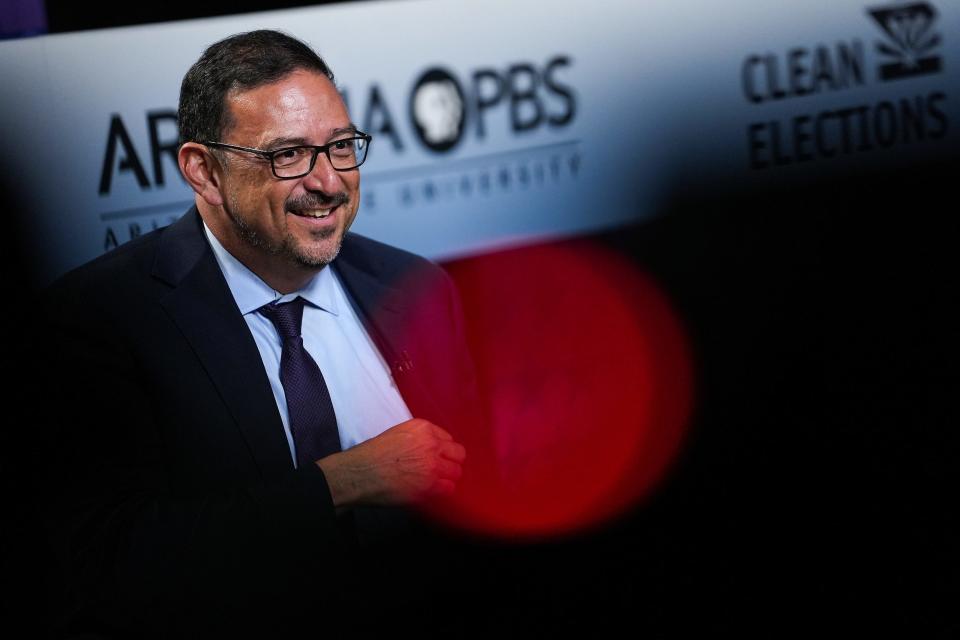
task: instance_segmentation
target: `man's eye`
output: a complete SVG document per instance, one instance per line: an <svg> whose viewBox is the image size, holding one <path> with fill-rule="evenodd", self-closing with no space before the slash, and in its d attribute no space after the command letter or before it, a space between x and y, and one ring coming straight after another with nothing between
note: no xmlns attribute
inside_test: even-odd
<svg viewBox="0 0 960 640"><path fill-rule="evenodd" d="M334 154L340 156L345 156L353 154L354 150L354 139L347 139L345 140L341 140L335 141L330 144L330 151Z"/></svg>
<svg viewBox="0 0 960 640"><path fill-rule="evenodd" d="M310 149L303 147L283 149L274 153L274 164L288 165L296 162L310 155Z"/></svg>

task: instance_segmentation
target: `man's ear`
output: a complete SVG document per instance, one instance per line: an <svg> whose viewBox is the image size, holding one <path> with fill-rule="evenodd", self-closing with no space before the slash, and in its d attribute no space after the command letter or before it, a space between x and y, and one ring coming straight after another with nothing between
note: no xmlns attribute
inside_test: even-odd
<svg viewBox="0 0 960 640"><path fill-rule="evenodd" d="M219 163L206 146L193 142L186 142L180 148L178 154L178 163L181 172L194 191L208 203L212 206L221 206L224 201L222 190L220 167Z"/></svg>

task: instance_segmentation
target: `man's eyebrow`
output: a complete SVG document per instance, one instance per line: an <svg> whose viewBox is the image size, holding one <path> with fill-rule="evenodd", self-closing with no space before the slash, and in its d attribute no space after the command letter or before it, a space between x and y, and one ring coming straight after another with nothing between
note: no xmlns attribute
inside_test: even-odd
<svg viewBox="0 0 960 640"><path fill-rule="evenodd" d="M331 132L331 138L341 135L346 134L355 134L358 130L355 124L351 123L349 126L335 129Z"/></svg>
<svg viewBox="0 0 960 640"><path fill-rule="evenodd" d="M293 146L310 145L309 139L302 137L277 137L263 144L262 148L267 149ZM337 128L332 130L328 139L332 139L338 136L346 134L355 134L359 129L352 123L346 127Z"/></svg>
<svg viewBox="0 0 960 640"><path fill-rule="evenodd" d="M279 148L284 147L305 145L309 144L306 138L300 137L279 137L270 140L262 145L263 149Z"/></svg>

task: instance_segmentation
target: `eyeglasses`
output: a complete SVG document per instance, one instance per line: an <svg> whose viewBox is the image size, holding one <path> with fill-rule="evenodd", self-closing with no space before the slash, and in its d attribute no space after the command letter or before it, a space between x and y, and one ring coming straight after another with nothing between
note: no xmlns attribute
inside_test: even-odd
<svg viewBox="0 0 960 640"><path fill-rule="evenodd" d="M313 170L319 153L323 152L327 157L332 167L338 171L347 171L357 168L365 161L372 136L358 131L353 137L338 139L326 145L305 145L281 148L271 151L216 142L207 141L202 143L206 146L246 152L255 154L270 160L273 174L280 179L293 179L307 175Z"/></svg>

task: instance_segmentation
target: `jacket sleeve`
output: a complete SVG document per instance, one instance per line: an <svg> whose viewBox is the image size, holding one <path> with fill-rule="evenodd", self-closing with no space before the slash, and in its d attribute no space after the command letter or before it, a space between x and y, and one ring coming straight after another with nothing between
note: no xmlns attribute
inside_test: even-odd
<svg viewBox="0 0 960 640"><path fill-rule="evenodd" d="M109 629L142 634L182 635L183 629L238 627L250 631L248 624L271 619L273 606L290 608L289 595L332 605L331 593L325 593L345 560L337 520L323 473L313 464L278 477L205 487L191 494L175 488L171 481L165 434L158 421L157 398L152 395L133 353L104 318L80 299L59 296L45 301L29 364L33 403L38 409L38 438L42 459L36 461L45 522L56 557L55 568L65 588L67 615L59 623L74 631Z"/></svg>

